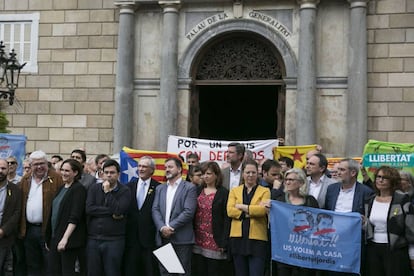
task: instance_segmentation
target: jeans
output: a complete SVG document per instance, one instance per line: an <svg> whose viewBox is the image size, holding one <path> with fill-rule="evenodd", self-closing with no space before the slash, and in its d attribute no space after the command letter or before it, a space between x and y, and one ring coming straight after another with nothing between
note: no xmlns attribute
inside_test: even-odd
<svg viewBox="0 0 414 276"><path fill-rule="evenodd" d="M121 270L124 248L125 244L125 240L123 237L122 239L112 240L106 240L88 239L87 248L87 258L88 276L105 276L121 275Z"/></svg>

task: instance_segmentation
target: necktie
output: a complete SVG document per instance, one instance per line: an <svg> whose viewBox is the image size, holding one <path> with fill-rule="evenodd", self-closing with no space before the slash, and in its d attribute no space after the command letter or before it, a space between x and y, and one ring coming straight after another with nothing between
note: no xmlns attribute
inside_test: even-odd
<svg viewBox="0 0 414 276"><path fill-rule="evenodd" d="M145 200L145 189L146 183L145 181L141 183L141 186L139 192L137 196L137 201L138 207L140 210Z"/></svg>

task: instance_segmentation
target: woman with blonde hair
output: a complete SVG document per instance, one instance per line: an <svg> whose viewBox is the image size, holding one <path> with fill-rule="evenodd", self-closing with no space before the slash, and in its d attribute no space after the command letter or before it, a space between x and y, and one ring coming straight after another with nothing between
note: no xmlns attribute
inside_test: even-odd
<svg viewBox="0 0 414 276"><path fill-rule="evenodd" d="M286 171L284 179L284 192L281 192L278 188L276 183L271 192L271 199L272 199L298 206L304 206L316 208L319 208L319 205L316 199L312 196L307 194L307 179L305 174L302 169L293 168ZM274 271L273 275L283 276L300 275L315 275L317 271L309 269L298 267L278 262L272 261L273 271ZM270 208L270 202L265 206ZM303 210L302 214L306 214Z"/></svg>

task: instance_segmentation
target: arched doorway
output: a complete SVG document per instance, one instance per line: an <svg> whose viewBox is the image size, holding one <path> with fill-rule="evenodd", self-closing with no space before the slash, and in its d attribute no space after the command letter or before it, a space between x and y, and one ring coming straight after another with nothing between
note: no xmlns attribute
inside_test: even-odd
<svg viewBox="0 0 414 276"><path fill-rule="evenodd" d="M250 32L232 32L220 36L208 42L200 52L194 62L192 74L193 83L190 106L190 136L194 137L233 140L262 139L280 137L284 137L285 131L285 88L283 78L285 74L285 68L280 54L272 44L260 35Z"/></svg>

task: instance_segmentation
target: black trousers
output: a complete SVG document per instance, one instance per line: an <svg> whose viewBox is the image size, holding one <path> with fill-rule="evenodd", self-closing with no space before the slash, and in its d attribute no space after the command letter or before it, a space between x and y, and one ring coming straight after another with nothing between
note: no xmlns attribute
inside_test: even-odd
<svg viewBox="0 0 414 276"><path fill-rule="evenodd" d="M13 272L13 254L11 248L12 247L3 247L5 248L0 248L0 275L3 276L10 276L14 275Z"/></svg>
<svg viewBox="0 0 414 276"><path fill-rule="evenodd" d="M83 255L80 253L86 249L80 248L67 249L61 252L57 252L57 247L58 241L52 239L49 253L49 258L48 262L49 266L48 272L49 271L51 275L63 275L67 276L74 275L85 275L85 271L83 267L80 268L80 273L75 273L75 264L79 257Z"/></svg>
<svg viewBox="0 0 414 276"><path fill-rule="evenodd" d="M367 275L384 276L409 276L410 272L410 264L408 252L408 248L406 247L396 249L392 251L389 248L388 244L383 244L370 242L367 247Z"/></svg>
<svg viewBox="0 0 414 276"><path fill-rule="evenodd" d="M137 244L132 246L126 245L123 263L123 276L159 276L159 270L156 258L152 253L153 249L151 248L145 248Z"/></svg>
<svg viewBox="0 0 414 276"><path fill-rule="evenodd" d="M45 247L45 242L42 233L42 229L41 225L37 225L27 224L26 235L24 241L27 271L27 276L43 276L48 274L46 273L48 265L47 266L48 253Z"/></svg>

